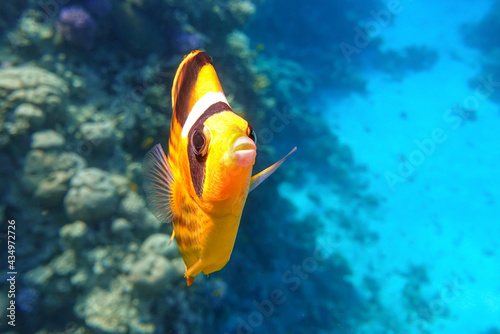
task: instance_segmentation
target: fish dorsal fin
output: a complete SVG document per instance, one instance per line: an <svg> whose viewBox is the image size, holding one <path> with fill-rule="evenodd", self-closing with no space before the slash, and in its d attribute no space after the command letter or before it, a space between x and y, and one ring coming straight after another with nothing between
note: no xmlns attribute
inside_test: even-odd
<svg viewBox="0 0 500 334"><path fill-rule="evenodd" d="M278 169L280 165L284 162L284 160L294 152L296 151L297 147L294 147L287 155L277 162L252 177L250 185L249 192L256 188L259 185L267 178Z"/></svg>
<svg viewBox="0 0 500 334"><path fill-rule="evenodd" d="M165 223L171 222L172 218L172 214L170 205L172 193L172 185L174 180L168 160L160 144L156 144L146 155L142 167L144 178L144 187L146 194L148 203L151 211L160 222Z"/></svg>
<svg viewBox="0 0 500 334"><path fill-rule="evenodd" d="M192 52L184 57L176 72L172 88L172 97L173 119L183 128L191 112L198 110L201 114L201 112L213 103L219 101L227 102L215 70L209 56L204 52L198 50ZM203 103L203 106L198 105L198 109L193 107L206 95L213 96ZM190 118L198 118L199 114Z"/></svg>

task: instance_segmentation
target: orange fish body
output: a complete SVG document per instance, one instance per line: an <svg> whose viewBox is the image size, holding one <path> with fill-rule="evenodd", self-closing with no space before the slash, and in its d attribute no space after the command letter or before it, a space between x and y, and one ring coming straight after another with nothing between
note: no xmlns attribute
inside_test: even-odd
<svg viewBox="0 0 500 334"><path fill-rule="evenodd" d="M230 258L236 237L243 209L248 193L279 167L286 157L254 177L251 176L256 154L255 134L248 122L233 112L226 99L211 61L206 52L194 51L185 56L178 69L173 83L172 94L173 112L170 131L168 157L158 143L147 155L143 163L144 185L151 210L161 222L172 222L175 237L186 267L187 285L191 284L195 276L202 272L207 275L223 268Z"/></svg>

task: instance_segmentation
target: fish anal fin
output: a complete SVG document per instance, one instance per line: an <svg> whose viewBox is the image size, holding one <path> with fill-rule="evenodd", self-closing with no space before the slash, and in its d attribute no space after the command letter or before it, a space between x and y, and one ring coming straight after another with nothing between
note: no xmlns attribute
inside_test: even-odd
<svg viewBox="0 0 500 334"><path fill-rule="evenodd" d="M287 155L280 160L275 163L252 177L251 180L249 192L256 188L259 185L266 179L276 171L285 160L288 157L297 150L297 147L294 147Z"/></svg>
<svg viewBox="0 0 500 334"><path fill-rule="evenodd" d="M201 259L197 259L199 260L195 263L189 268L188 269L186 265L186 271L184 275L186 277L187 281L187 285L190 286L194 279L196 275L197 275L204 269L202 268L204 264L202 260Z"/></svg>
<svg viewBox="0 0 500 334"><path fill-rule="evenodd" d="M174 180L168 160L160 144L157 144L147 153L143 162L142 168L144 180L144 187L146 194L147 201L151 211L160 222L171 222L172 218L172 214L170 205L172 193L172 188Z"/></svg>
<svg viewBox="0 0 500 334"><path fill-rule="evenodd" d="M191 286L192 282L193 282L195 277L189 276L186 277L187 286Z"/></svg>

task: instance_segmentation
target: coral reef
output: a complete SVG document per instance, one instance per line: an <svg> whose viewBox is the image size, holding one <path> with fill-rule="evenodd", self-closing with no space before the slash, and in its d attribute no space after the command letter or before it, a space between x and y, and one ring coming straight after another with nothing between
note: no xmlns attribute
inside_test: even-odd
<svg viewBox="0 0 500 334"><path fill-rule="evenodd" d="M62 227L59 231L60 240L61 244L64 249L71 249L69 248L77 249L81 249L85 242L85 238L88 231L88 228L85 222L81 221L76 221L73 223L67 224Z"/></svg>
<svg viewBox="0 0 500 334"><path fill-rule="evenodd" d="M105 290L97 286L84 297L78 300L75 306L75 311L80 318L85 319L85 324L91 331L99 333L155 333L155 326L145 307L132 298L130 294L126 292L128 286L126 282L116 282L110 290Z"/></svg>
<svg viewBox="0 0 500 334"><path fill-rule="evenodd" d="M115 141L115 135L114 130L115 128L111 122L101 122L99 123L91 122L81 124L79 134L82 142L81 145L83 145L86 143L91 143L94 147L94 152L101 155L109 155L112 151Z"/></svg>
<svg viewBox="0 0 500 334"><path fill-rule="evenodd" d="M27 133L30 129L35 130L41 128L45 122L46 118L45 113L44 115L43 110L36 106L29 103L24 103L19 105L14 109L13 114L15 120L13 124L17 124L18 132Z"/></svg>
<svg viewBox="0 0 500 334"><path fill-rule="evenodd" d="M135 287L141 295L154 295L165 291L167 287L177 280L178 281L183 278L184 267L182 261L170 261L163 256L158 254L148 254L133 265L130 272L130 278Z"/></svg>
<svg viewBox="0 0 500 334"><path fill-rule="evenodd" d="M489 13L478 22L473 24L465 24L462 28L462 34L465 41L469 46L475 47L484 51L489 52L500 47L500 43L496 38L491 38L491 34L500 30L500 1L494 0Z"/></svg>
<svg viewBox="0 0 500 334"><path fill-rule="evenodd" d="M81 47L85 49L89 49L93 46L96 29L96 23L92 16L83 8L78 6L69 6L63 8L59 13L57 24L57 30L64 40L74 46Z"/></svg>
<svg viewBox="0 0 500 334"><path fill-rule="evenodd" d="M66 102L69 89L65 81L56 75L38 67L32 66L17 67L7 68L0 70L0 148L4 148L10 143L12 138L22 136L31 133L47 124L52 124L61 120L64 116L64 103Z"/></svg>
<svg viewBox="0 0 500 334"><path fill-rule="evenodd" d="M326 84L344 92L350 92L354 91L363 92L366 81L357 69L364 57L353 57L352 62L346 60L339 45L343 43L353 43L357 31L365 29L364 23L371 19L370 9L383 8L383 2L376 0L366 2L354 1L331 2L327 4L320 0L295 3L293 10L282 10L289 7L287 1L279 0L264 3L258 7L259 15L251 20L251 37L260 48L263 54L280 59L284 58L292 60L300 64L319 87ZM372 37L363 50L363 55L377 54L380 40L376 37ZM323 45L322 52L315 52L317 45Z"/></svg>
<svg viewBox="0 0 500 334"><path fill-rule="evenodd" d="M86 163L80 156L70 152L58 152L50 151L54 147L46 145L43 141L44 146L48 147L49 151L38 149L34 149L28 152L22 178L22 184L25 191L32 194L36 203L42 206L48 206L48 207L60 205L62 200L69 188L69 182L73 175L79 170L85 167ZM61 144L56 142L55 144Z"/></svg>
<svg viewBox="0 0 500 334"><path fill-rule="evenodd" d="M59 109L63 103L68 92L67 84L59 77L43 69L33 66L6 68L0 71L0 92L2 99L1 110L4 112L21 103L31 103L40 107L48 112L53 112Z"/></svg>
<svg viewBox="0 0 500 334"><path fill-rule="evenodd" d="M86 222L93 222L107 217L116 211L116 207L119 201L118 193L109 173L96 168L87 168L77 172L75 176L71 179L70 188L64 199L65 208L69 218L73 220L82 220Z"/></svg>
<svg viewBox="0 0 500 334"><path fill-rule="evenodd" d="M296 52L318 41L306 39L307 46L289 38L302 27L293 23L309 5L304 2L285 24L292 29L282 38L290 55L265 40L261 49L255 47L255 34L247 32L249 20L258 13L264 20L281 2L222 0L185 1L181 0L104 1L85 0L66 7L59 6L49 13L33 1L14 10L21 18L14 24L1 26L5 37L17 42L1 44L0 52L10 63L0 67L0 214L18 221L20 278L19 287L23 294L21 316L30 327L20 332L59 333L68 329L83 333L232 333L255 330L263 333L314 332L354 333L363 319L362 313L376 297L368 301L349 280L350 265L340 252L328 251L324 257L314 258L324 221L317 217L296 218L297 208L277 191L284 178L303 188L303 175L314 168L335 191L345 206L329 217L364 242L374 239L351 214L375 207L377 202L367 194L361 166L320 117L310 111L307 94L316 87L311 74L326 64L321 72L348 83L347 90L362 90L363 83L354 70L344 77L339 52L326 52L319 62ZM189 289L185 286L183 262L174 241L170 243L171 225L159 223L149 211L144 200L140 167L144 155L155 142L167 143L170 119L170 89L177 65L187 49L202 47L211 55L229 101L235 111L245 116L256 130L260 148L255 171L259 171L294 146L298 146L297 161L286 166L249 198L232 258L224 270L196 281ZM366 15L360 1L342 1L331 5L327 24L340 24L334 31L355 25ZM349 38L339 32L334 41ZM356 13L347 17L345 11Z"/></svg>
<svg viewBox="0 0 500 334"><path fill-rule="evenodd" d="M167 234L160 233L156 233L148 237L143 243L140 248L139 253L141 256L145 256L149 254L154 254L163 256L169 259L179 258L180 254L175 241L171 240L171 236Z"/></svg>
<svg viewBox="0 0 500 334"><path fill-rule="evenodd" d="M373 62L375 67L389 73L392 77L400 80L410 71L422 71L431 69L438 59L437 51L432 50L425 46L410 46L400 50L386 50L374 57Z"/></svg>
<svg viewBox="0 0 500 334"><path fill-rule="evenodd" d="M14 64L18 64L23 63L21 55L25 55L29 59L34 56L42 56L45 54L53 52L53 42L55 27L51 24L46 24L49 19L46 13L33 8L29 8L23 12L18 24L12 29L7 31L3 38L5 42L9 43L11 48L3 51L3 59L8 67Z"/></svg>

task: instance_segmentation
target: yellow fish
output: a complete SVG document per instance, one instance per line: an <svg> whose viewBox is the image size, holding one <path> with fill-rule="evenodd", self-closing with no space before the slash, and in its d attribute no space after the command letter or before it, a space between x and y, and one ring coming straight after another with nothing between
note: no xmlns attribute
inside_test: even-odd
<svg viewBox="0 0 500 334"><path fill-rule="evenodd" d="M247 121L233 112L227 101L210 58L204 51L194 51L184 57L177 70L172 89L172 100L173 110L170 131L168 157L159 143L147 153L143 163L144 186L151 211L162 222L173 222L172 240L175 237L186 268L185 276L189 287L197 274L202 272L207 275L223 268L230 259L247 195L278 168L281 164L296 148L278 162L252 177L252 168L255 162L256 152L255 133Z"/></svg>

